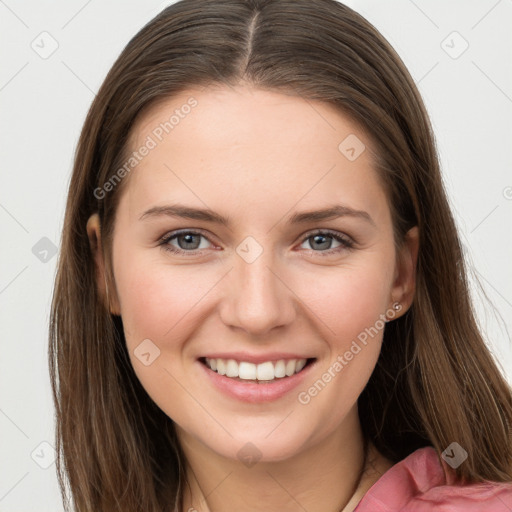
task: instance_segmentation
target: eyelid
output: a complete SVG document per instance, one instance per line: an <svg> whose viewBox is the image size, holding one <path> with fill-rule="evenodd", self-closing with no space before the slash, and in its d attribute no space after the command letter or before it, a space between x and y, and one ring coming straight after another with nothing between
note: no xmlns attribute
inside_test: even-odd
<svg viewBox="0 0 512 512"><path fill-rule="evenodd" d="M308 238L317 234L324 234L333 236L337 236L351 242L356 243L355 239L347 234L343 232L332 229L326 228L318 228L311 230L302 235L302 241Z"/></svg>
<svg viewBox="0 0 512 512"><path fill-rule="evenodd" d="M335 240L342 244L343 247L333 248L323 251L315 251L312 249L308 250L317 254L326 256L334 254L341 251L339 249L350 250L355 249L358 244L356 240L352 237L343 232L331 229L327 229L317 228L302 235L300 244L304 243L308 239L316 235L324 235L332 237Z"/></svg>
<svg viewBox="0 0 512 512"><path fill-rule="evenodd" d="M166 232L163 236L158 239L159 242L163 242L180 235L181 234L188 234L188 233L200 235L207 239L211 243L213 244L210 233L200 228L182 228L184 229L179 229L171 231Z"/></svg>

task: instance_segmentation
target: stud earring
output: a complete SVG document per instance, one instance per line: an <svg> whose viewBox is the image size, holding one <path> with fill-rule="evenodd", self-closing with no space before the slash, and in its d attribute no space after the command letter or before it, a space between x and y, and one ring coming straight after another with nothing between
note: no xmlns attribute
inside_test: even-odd
<svg viewBox="0 0 512 512"><path fill-rule="evenodd" d="M400 302L396 302L392 304L392 309L388 309L385 316L385 321L386 323L395 318L396 314L395 312L401 311L402 307L402 306Z"/></svg>

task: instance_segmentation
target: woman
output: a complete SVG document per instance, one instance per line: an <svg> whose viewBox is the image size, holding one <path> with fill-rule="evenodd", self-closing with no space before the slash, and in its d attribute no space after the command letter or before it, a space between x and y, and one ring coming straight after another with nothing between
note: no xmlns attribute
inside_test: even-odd
<svg viewBox="0 0 512 512"><path fill-rule="evenodd" d="M398 510L501 510L512 505L511 392L484 343L471 306L462 251L442 181L429 120L418 91L399 57L373 26L349 8L332 0L182 0L164 10L132 39L113 66L92 105L79 142L69 193L51 316L50 359L57 415L58 468L63 494L68 479L74 508L80 511L213 511L250 510L371 512Z"/></svg>

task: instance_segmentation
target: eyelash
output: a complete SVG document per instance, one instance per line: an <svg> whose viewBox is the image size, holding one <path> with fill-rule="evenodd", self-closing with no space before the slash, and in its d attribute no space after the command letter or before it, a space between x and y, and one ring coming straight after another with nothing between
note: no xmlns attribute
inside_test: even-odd
<svg viewBox="0 0 512 512"><path fill-rule="evenodd" d="M317 231L307 233L302 239L300 245L301 245L310 238L319 235L330 237L339 242L341 246L336 248L323 251L316 251L312 249L308 249L311 252L317 253L322 256L329 256L344 250L353 250L355 243L345 235L338 232L327 230L315 230ZM211 243L211 242L205 234L199 231L193 230L183 230L181 231L175 231L167 234L159 240L159 244L163 249L172 253L186 256L201 255L201 250L196 249L188 251L173 247L168 243L173 239L181 235L190 234L203 237Z"/></svg>

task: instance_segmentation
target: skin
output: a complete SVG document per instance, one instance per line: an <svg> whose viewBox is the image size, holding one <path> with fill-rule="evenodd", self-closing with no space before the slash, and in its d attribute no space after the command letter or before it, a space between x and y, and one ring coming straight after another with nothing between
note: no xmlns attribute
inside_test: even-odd
<svg viewBox="0 0 512 512"><path fill-rule="evenodd" d="M111 294L111 311L122 316L127 345L135 372L150 396L174 422L187 459L190 488L186 494L184 511L269 510L323 512L353 509L367 490L392 464L371 446L371 463L354 495L357 474L362 465L362 438L356 402L372 373L381 348L382 330L307 404L298 403L297 394L310 388L365 329L370 327L398 301L402 306L395 319L409 308L413 298L418 244L418 228L412 228L399 252L394 247L391 216L387 197L371 164L372 143L358 125L326 104L240 84L234 88L222 86L188 90L149 109L132 129L131 150L137 150L156 127L193 96L199 103L137 166L126 180L116 215L113 243L114 290ZM260 352L276 351L305 353L317 358L315 369L299 388L270 403L246 403L226 396L211 385L197 359L213 350ZM174 203L212 210L230 218L230 227L203 221L163 216L138 220L149 208ZM361 218L346 217L294 226L287 223L293 213L319 209L339 203L368 213L375 225ZM158 240L177 229L203 229L206 238L195 236L193 250L181 238L181 248L195 255L178 255L164 250ZM98 216L93 214L86 226L99 270L98 286L104 291L104 274ZM337 147L351 133L365 143L367 149L352 162ZM151 339L161 352L150 366L143 365L133 352L144 339ZM353 250L326 236L327 248L313 239L315 229L332 230L356 241ZM251 264L237 254L237 246L250 235L263 251ZM248 468L237 459L237 452L249 441L262 453L258 463ZM180 249L179 237L167 243ZM338 251L326 257L321 255L331 248Z"/></svg>

